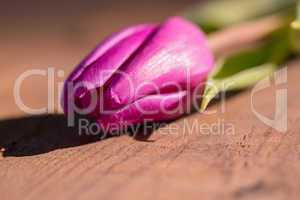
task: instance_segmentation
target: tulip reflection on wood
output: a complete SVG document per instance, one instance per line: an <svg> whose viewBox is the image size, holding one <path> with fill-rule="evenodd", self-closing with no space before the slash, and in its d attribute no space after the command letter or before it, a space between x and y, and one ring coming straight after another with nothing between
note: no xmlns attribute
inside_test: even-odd
<svg viewBox="0 0 300 200"><path fill-rule="evenodd" d="M204 82L212 69L214 64L213 54L208 46L206 37L199 27L180 17L171 17L161 24L148 24L133 26L112 35L97 46L75 69L67 79L64 86L62 102L64 111L67 115L74 114L74 112L87 115L96 119L101 126L109 129L109 125L120 126L142 123L144 121L165 121L175 119L188 111L195 99L203 90ZM200 105L198 100L195 105Z"/></svg>

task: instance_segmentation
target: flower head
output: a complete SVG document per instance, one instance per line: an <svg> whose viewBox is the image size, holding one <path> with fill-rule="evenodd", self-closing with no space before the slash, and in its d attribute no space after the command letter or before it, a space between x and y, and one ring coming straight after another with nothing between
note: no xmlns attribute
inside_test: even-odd
<svg viewBox="0 0 300 200"><path fill-rule="evenodd" d="M203 88L203 84L212 68L214 64L213 55L207 44L207 40L203 32L195 25L180 17L171 17L163 23L158 25L152 24L139 25L127 28L110 36L97 46L74 70L69 76L65 82L62 101L64 112L68 115L76 112L80 112L96 119L101 126L107 127L113 124L120 127L125 124L137 124L146 120L155 121L162 121L171 120L177 118L188 111L196 95L201 94Z"/></svg>

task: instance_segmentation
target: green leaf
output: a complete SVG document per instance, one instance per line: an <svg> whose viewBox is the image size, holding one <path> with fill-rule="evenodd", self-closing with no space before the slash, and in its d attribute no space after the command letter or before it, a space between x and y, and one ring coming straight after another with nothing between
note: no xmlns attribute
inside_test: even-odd
<svg viewBox="0 0 300 200"><path fill-rule="evenodd" d="M253 67L260 65L266 61L270 56L269 54L270 50L270 46L265 44L259 46L254 49L251 49L245 50L230 57L225 59L225 61L223 65L213 77L215 79L222 79L231 76L244 70Z"/></svg>
<svg viewBox="0 0 300 200"><path fill-rule="evenodd" d="M185 14L189 19L197 23L207 32L215 31L225 27L252 19L275 13L283 19L283 23L281 27L266 37L264 41L260 41L260 44L250 48L245 48L238 53L225 58L219 59L214 70L209 76L202 100L201 105L202 112L219 92L236 90L240 90L254 85L255 83L274 72L278 67L292 55L293 46L290 44L298 44L300 53L300 22L298 21L293 24L298 31L296 36L297 41L291 43L291 27L290 25L294 11L295 10L296 0L253 0L249 1L233 0L214 0L200 5L199 7L194 7ZM300 6L299 9L299 20L300 18Z"/></svg>
<svg viewBox="0 0 300 200"><path fill-rule="evenodd" d="M201 111L204 111L213 98L220 92L231 91L243 89L249 87L253 85L260 80L270 75L276 70L276 66L272 63L268 63L263 65L244 70L226 78L222 79L212 79L208 81L205 89L200 108L201 108Z"/></svg>
<svg viewBox="0 0 300 200"><path fill-rule="evenodd" d="M290 47L288 37L289 31L289 27L283 27L283 28L274 32L268 39L268 40L257 46L242 51L227 58L223 58L218 61L216 65L215 69L210 75L205 88L200 108L204 111L213 98L220 92L239 90L249 87L253 85L260 80L269 75L277 69L279 65L283 63L287 59L290 54Z"/></svg>
<svg viewBox="0 0 300 200"><path fill-rule="evenodd" d="M300 0L298 0L297 3L297 10L296 17L297 15L296 21L299 21L300 19ZM299 26L295 26L298 27L299 29Z"/></svg>
<svg viewBox="0 0 300 200"><path fill-rule="evenodd" d="M195 6L189 10L184 14L187 18L194 22L199 24L206 32L210 32L215 31L227 26L243 22L252 19L260 17L277 12L288 12L289 10L294 8L296 4L296 0L211 0L204 3L199 4L199 6Z"/></svg>
<svg viewBox="0 0 300 200"><path fill-rule="evenodd" d="M290 39L292 47L295 52L299 54L300 52L300 1L298 1L297 8L297 16L295 20L291 23L291 30Z"/></svg>

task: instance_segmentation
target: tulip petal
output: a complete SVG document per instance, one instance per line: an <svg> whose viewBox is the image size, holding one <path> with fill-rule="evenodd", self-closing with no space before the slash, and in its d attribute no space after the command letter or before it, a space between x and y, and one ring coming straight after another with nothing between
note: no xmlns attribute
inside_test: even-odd
<svg viewBox="0 0 300 200"><path fill-rule="evenodd" d="M105 107L112 108L120 108L144 96L151 94L155 94L159 92L174 92L182 90L188 90L197 86L204 81L213 66L213 55L208 46L205 35L201 32L197 26L187 21L180 17L173 17L168 20L159 27L157 31L139 50L136 55L129 60L122 68L123 72L129 76L130 80L120 75L114 76L111 84L105 95ZM173 87L166 87L167 83L174 84L180 87L178 90Z"/></svg>
<svg viewBox="0 0 300 200"><path fill-rule="evenodd" d="M131 104L128 105L117 111L110 114L106 114L102 115L97 120L103 130L109 131L112 129L120 129L124 127L141 123L149 121L153 122L166 121L175 119L185 113L186 109L188 109L187 102L188 93L185 90L180 92L173 93L167 94L159 94L147 96L140 99Z"/></svg>
<svg viewBox="0 0 300 200"><path fill-rule="evenodd" d="M75 95L74 99L76 100L81 99L82 104L87 103L84 101L89 101L89 98L85 98L86 95L84 93L89 91L98 87L102 87L105 83L120 67L139 47L155 29L157 27L153 25L140 25L128 28L113 35L100 44L85 58L77 67L66 80L65 84L63 101L64 105L68 104L68 98L66 94L70 94L70 91L67 91L67 87L68 83L72 83L74 88L77 84L81 84L80 87L84 87L84 89L78 89L74 95ZM66 108L67 106L62 106Z"/></svg>

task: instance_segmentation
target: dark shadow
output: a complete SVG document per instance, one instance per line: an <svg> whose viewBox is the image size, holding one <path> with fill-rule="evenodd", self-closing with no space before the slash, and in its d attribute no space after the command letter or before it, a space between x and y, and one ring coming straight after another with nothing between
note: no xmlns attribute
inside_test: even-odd
<svg viewBox="0 0 300 200"><path fill-rule="evenodd" d="M72 127L67 127L67 118L63 115L54 115L46 115L32 116L21 118L15 119L11 119L0 121L0 147L4 149L3 156L29 156L49 152L56 149L72 147L86 144L98 141L102 138L97 135L79 135L77 129Z"/></svg>
<svg viewBox="0 0 300 200"><path fill-rule="evenodd" d="M138 141L147 142L154 142L154 140L149 139L154 132L156 130L173 121L168 121L170 122L149 122L142 125L137 125L132 128L127 129L126 133L134 139Z"/></svg>
<svg viewBox="0 0 300 200"><path fill-rule="evenodd" d="M128 130L109 135L103 135L99 134L95 135L87 133L80 135L76 125L73 127L67 127L67 119L64 115L52 114L50 115L42 115L25 117L21 118L4 120L0 121L0 149L3 148L3 156L15 156L19 157L24 156L29 156L46 153L58 149L72 147L100 141L100 140L107 139L114 136L118 136L126 134L139 141L148 142L154 142L149 139L153 132L157 129L169 123L168 122L160 123L151 123L144 125L138 125ZM233 97L242 92L240 91L236 92L231 92L226 94L226 98ZM211 102L212 106L220 101L216 99ZM196 110L194 110L192 114L196 112Z"/></svg>
<svg viewBox="0 0 300 200"><path fill-rule="evenodd" d="M53 114L49 115L42 115L25 117L21 118L4 120L0 121L0 150L2 147L3 155L4 157L11 156L21 157L22 156L29 156L46 153L58 149L72 147L100 141L106 139L116 136L124 135L125 134L130 136L139 141L147 141L155 129L160 127L157 125L150 124L147 127L139 126L134 127L130 130L128 130L118 133L108 135L104 135L103 133L94 134L85 133L81 135L78 129L77 130L78 125L71 127L67 127L67 119L64 115Z"/></svg>

